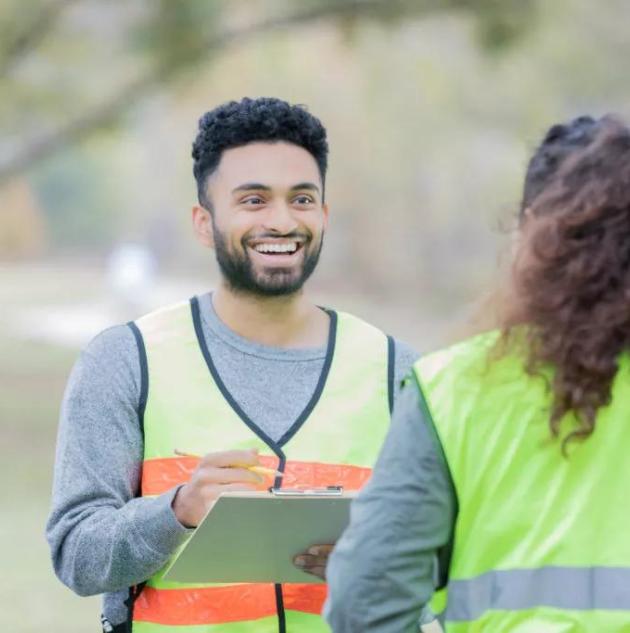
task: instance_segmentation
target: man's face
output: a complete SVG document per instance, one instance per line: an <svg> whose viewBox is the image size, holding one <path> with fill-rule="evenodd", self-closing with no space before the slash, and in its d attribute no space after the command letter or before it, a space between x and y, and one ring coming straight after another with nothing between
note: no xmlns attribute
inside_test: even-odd
<svg viewBox="0 0 630 633"><path fill-rule="evenodd" d="M322 183L317 164L311 154L302 148L285 142L272 143L254 143L224 151L216 171L208 178L207 195L213 210L211 217L201 208L195 208L195 225L199 233L201 214L211 238L204 241L215 248L217 260L225 280L232 289L262 296L278 296L291 294L300 289L317 264L329 213L322 201Z"/></svg>

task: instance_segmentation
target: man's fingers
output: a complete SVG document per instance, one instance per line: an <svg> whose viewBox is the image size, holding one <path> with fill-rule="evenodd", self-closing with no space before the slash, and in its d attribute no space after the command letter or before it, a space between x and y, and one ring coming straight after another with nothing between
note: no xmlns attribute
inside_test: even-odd
<svg viewBox="0 0 630 633"><path fill-rule="evenodd" d="M295 556L293 560L296 566L306 572L325 580L325 572L329 556L335 546L332 544L312 545L308 550Z"/></svg>
<svg viewBox="0 0 630 633"><path fill-rule="evenodd" d="M308 550L308 554L315 556L328 556L332 551L335 545L329 544L323 545L317 545L311 546Z"/></svg>
<svg viewBox="0 0 630 633"><path fill-rule="evenodd" d="M254 449L248 450L233 450L206 454L202 459L200 465L218 467L216 468L237 467L245 467L259 465L258 455L258 451Z"/></svg>
<svg viewBox="0 0 630 633"><path fill-rule="evenodd" d="M303 566L310 568L321 566L325 566L327 564L328 558L327 556L313 556L307 555L307 559Z"/></svg>
<svg viewBox="0 0 630 633"><path fill-rule="evenodd" d="M240 468L230 468L206 467L199 470L199 477L203 482L220 484L241 483L259 485L264 482L264 478L257 474L246 469Z"/></svg>
<svg viewBox="0 0 630 633"><path fill-rule="evenodd" d="M326 566L328 559L327 555L316 556L309 554L305 553L294 557L294 563L299 567L310 570L315 567Z"/></svg>
<svg viewBox="0 0 630 633"><path fill-rule="evenodd" d="M325 579L325 574L327 559L327 557L317 557L307 554L302 554L295 556L293 560L295 565L303 571L316 576L322 579Z"/></svg>
<svg viewBox="0 0 630 633"><path fill-rule="evenodd" d="M304 570L324 580L325 580L326 576L325 577L326 567L324 566L319 566L306 570Z"/></svg>

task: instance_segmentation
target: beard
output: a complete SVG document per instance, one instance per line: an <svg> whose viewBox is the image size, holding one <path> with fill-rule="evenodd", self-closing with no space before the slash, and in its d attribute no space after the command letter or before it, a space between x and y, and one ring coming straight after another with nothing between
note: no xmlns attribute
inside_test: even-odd
<svg viewBox="0 0 630 633"><path fill-rule="evenodd" d="M230 249L226 238L214 224L215 255L222 274L230 289L234 291L262 297L277 297L290 295L299 291L310 276L317 265L323 244L323 233L318 245L312 245L312 234L296 233L281 236L275 235L256 236L260 238L273 237L304 239L302 247L304 253L301 266L292 268L279 268L256 269L249 255L245 238L241 239L242 253L234 252Z"/></svg>

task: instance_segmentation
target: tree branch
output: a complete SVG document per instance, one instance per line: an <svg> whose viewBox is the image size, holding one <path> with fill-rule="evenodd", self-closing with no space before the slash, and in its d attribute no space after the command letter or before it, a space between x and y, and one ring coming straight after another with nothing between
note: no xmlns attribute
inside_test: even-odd
<svg viewBox="0 0 630 633"><path fill-rule="evenodd" d="M212 52L225 48L231 44L255 35L259 36L277 29L333 18L352 17L390 17L406 13L423 13L468 5L467 0L327 0L316 6L285 16L264 20L249 26L211 35L200 43L197 60L186 59L174 66L156 65L141 76L121 87L110 99L96 106L86 114L70 120L64 125L27 144L11 156L0 162L0 183L29 168L38 162L50 156L60 149L80 141L102 126L110 123L132 104L148 94L164 81L173 79L183 71L190 68L191 61L199 61Z"/></svg>
<svg viewBox="0 0 630 633"><path fill-rule="evenodd" d="M12 30L3 34L4 44L0 52L0 77L5 76L16 61L38 45L52 29L66 8L78 0L58 0L49 3L34 17L24 29L16 33Z"/></svg>

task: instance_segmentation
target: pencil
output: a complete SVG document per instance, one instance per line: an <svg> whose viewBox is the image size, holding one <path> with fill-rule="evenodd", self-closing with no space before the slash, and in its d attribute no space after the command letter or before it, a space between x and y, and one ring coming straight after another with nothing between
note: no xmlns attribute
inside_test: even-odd
<svg viewBox="0 0 630 633"><path fill-rule="evenodd" d="M270 468L259 465L255 465L253 466L239 466L256 474L261 475L282 476L283 473L275 469ZM180 451L177 449L174 451L177 455L197 458L201 459L202 455L198 454Z"/></svg>
<svg viewBox="0 0 630 633"><path fill-rule="evenodd" d="M251 466L246 468L255 474L267 475L280 476L284 475L280 471L262 466Z"/></svg>

